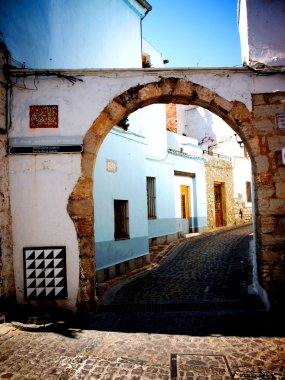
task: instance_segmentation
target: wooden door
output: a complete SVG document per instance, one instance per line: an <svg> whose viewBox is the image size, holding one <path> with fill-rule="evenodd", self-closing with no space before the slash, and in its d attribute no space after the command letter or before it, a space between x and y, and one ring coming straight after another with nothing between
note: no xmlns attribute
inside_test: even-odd
<svg viewBox="0 0 285 380"><path fill-rule="evenodd" d="M218 227L223 226L223 222L222 197L222 185L220 184L214 184L214 188L215 206L215 226Z"/></svg>
<svg viewBox="0 0 285 380"><path fill-rule="evenodd" d="M189 219L190 217L189 197L189 186L184 185L180 185L181 203L181 218L185 219Z"/></svg>

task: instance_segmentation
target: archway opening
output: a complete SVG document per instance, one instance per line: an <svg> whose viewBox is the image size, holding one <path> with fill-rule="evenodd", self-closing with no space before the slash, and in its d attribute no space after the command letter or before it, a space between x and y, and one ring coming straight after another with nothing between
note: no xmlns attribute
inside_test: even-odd
<svg viewBox="0 0 285 380"><path fill-rule="evenodd" d="M69 206L69 212L77 228L80 251L80 286L78 300L78 307L88 307L95 301L95 265L93 224L94 220L93 203L93 175L94 163L101 145L108 132L123 119L136 110L155 103L174 103L202 107L212 112L223 119L243 140L247 148L248 154L253 157L250 142L254 135L251 126L250 113L242 103L235 101L230 102L202 86L176 78L167 78L154 83L135 87L127 91L113 100L104 110L94 123L86 135L84 142L84 152L82 158L82 174L70 197ZM85 210L84 215L77 215L73 206L76 202L84 203ZM115 163L109 162L110 167Z"/></svg>
<svg viewBox="0 0 285 380"><path fill-rule="evenodd" d="M193 238L209 231L251 223L252 219L251 162L243 144L238 143L237 137L230 127L219 117L201 107L169 103L149 105L131 114L111 130L102 144L97 157L94 176L95 228L96 277L98 286L116 278L145 266L151 261L157 262L154 252L159 256L174 241L184 238Z"/></svg>

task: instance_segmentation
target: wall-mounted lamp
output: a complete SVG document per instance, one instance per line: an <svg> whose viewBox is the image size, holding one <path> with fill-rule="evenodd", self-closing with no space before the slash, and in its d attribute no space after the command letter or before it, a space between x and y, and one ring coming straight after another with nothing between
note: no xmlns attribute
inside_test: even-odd
<svg viewBox="0 0 285 380"><path fill-rule="evenodd" d="M244 144L242 140L239 135L235 134L234 133L237 142L240 146L242 149L244 146Z"/></svg>

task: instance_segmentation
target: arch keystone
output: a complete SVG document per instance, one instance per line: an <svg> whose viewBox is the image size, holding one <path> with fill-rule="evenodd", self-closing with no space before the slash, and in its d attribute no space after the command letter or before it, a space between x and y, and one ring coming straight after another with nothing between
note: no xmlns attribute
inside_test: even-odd
<svg viewBox="0 0 285 380"><path fill-rule="evenodd" d="M173 92L173 96L175 97L182 98L187 98L191 99L192 98L197 85L191 82L188 82L184 80L180 79L177 82Z"/></svg>
<svg viewBox="0 0 285 380"><path fill-rule="evenodd" d="M158 98L162 95L162 92L160 87L159 84L155 83L151 83L141 88L138 92L138 96L142 103L143 104L147 104L151 101Z"/></svg>

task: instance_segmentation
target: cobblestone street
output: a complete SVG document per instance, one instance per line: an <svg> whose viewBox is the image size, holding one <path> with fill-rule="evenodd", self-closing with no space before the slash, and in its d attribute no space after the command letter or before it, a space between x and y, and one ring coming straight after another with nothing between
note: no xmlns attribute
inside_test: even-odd
<svg viewBox="0 0 285 380"><path fill-rule="evenodd" d="M20 317L0 325L0 378L16 380L57 379L147 380L152 379L191 379L196 380L247 379L264 380L285 378L285 335L283 318L266 312L256 297L247 294L248 265L247 251L249 228L243 227L182 242L160 266L143 274L108 292L103 299L109 304L101 306L97 314L84 318L67 318L59 316L52 321L47 318L46 323L30 319L29 323L20 323ZM235 255L230 254L234 249Z"/></svg>
<svg viewBox="0 0 285 380"><path fill-rule="evenodd" d="M252 226L247 226L229 230L210 236L200 236L192 240L185 240L173 249L171 255L158 267L146 273L141 274L137 279L131 281L131 286L127 285L118 290L112 298L112 303L122 304L131 303L147 304L152 303L182 303L228 301L246 301L248 297L248 248Z"/></svg>

